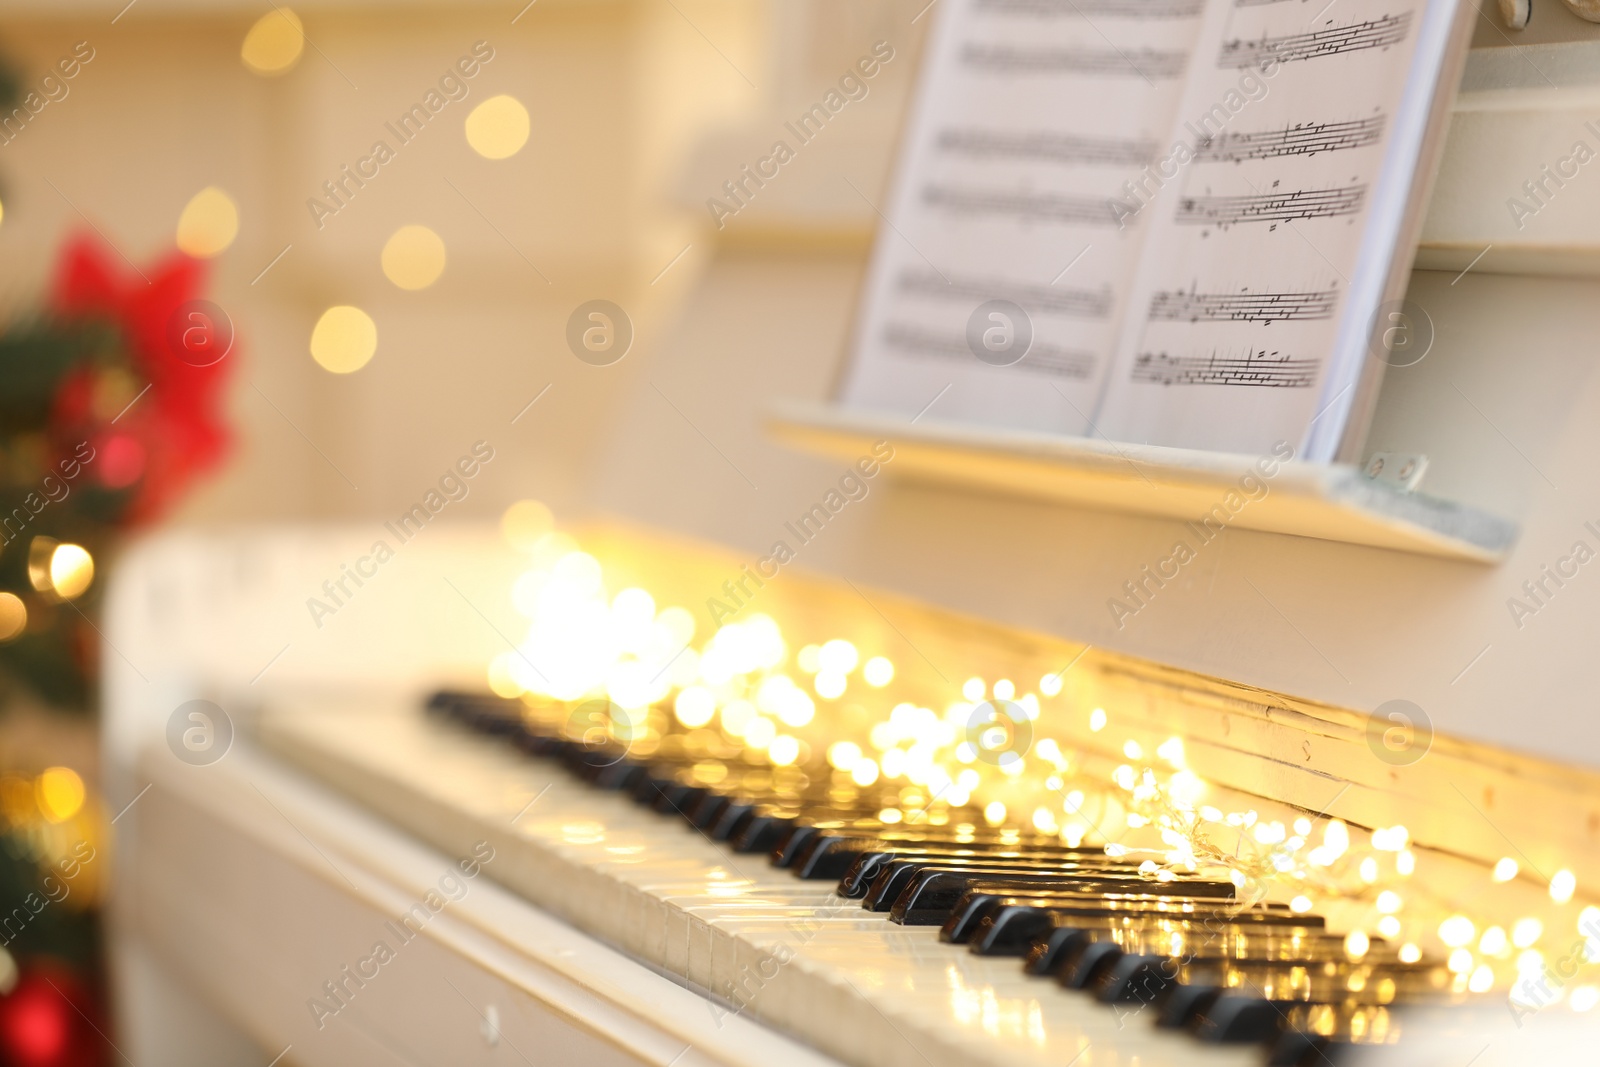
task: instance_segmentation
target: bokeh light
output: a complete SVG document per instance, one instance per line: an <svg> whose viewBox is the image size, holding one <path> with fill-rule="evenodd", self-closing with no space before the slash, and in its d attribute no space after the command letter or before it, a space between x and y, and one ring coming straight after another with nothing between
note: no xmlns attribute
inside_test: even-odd
<svg viewBox="0 0 1600 1067"><path fill-rule="evenodd" d="M266 76L282 75L292 69L298 63L304 49L305 37L301 21L296 13L285 7L275 7L254 23L246 35L241 47L241 58L246 67L255 73Z"/></svg>
<svg viewBox="0 0 1600 1067"><path fill-rule="evenodd" d="M446 251L444 243L437 233L424 225L405 225L394 232L385 244L380 257L382 270L386 277L399 288L413 291L427 288L439 278L446 266Z"/></svg>
<svg viewBox="0 0 1600 1067"><path fill-rule="evenodd" d="M487 98L470 112L465 122L465 133L468 143L479 155L492 160L506 159L520 151L530 136L530 115L519 100L503 94Z"/></svg>
<svg viewBox="0 0 1600 1067"><path fill-rule="evenodd" d="M26 606L22 600L11 592L0 592L0 642L10 641L20 636L26 629L28 618Z"/></svg>
<svg viewBox="0 0 1600 1067"><path fill-rule="evenodd" d="M355 306L341 305L327 309L317 322L310 338L310 352L318 364L332 373L347 374L363 368L375 353L377 342L376 323L363 311Z"/></svg>
<svg viewBox="0 0 1600 1067"><path fill-rule="evenodd" d="M208 186L194 195L183 209L177 225L176 242L180 250L194 258L211 258L226 250L234 242L239 226L237 206L228 194L216 186Z"/></svg>
<svg viewBox="0 0 1600 1067"><path fill-rule="evenodd" d="M76 772L67 767L57 766L46 769L38 778L36 784L37 801L41 812L48 821L59 823L71 818L82 809L86 793L84 782Z"/></svg>

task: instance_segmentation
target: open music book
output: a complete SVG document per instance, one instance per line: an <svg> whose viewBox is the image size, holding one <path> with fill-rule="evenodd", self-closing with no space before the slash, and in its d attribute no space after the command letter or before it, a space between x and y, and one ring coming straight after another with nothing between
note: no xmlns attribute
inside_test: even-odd
<svg viewBox="0 0 1600 1067"><path fill-rule="evenodd" d="M1220 451L1264 452L1283 440L1309 460L1350 459L1361 444L1392 331L1413 324L1398 314L1440 131L1464 55L1473 6L1460 0L945 0L940 9L876 248L841 398L849 406L950 420Z"/></svg>

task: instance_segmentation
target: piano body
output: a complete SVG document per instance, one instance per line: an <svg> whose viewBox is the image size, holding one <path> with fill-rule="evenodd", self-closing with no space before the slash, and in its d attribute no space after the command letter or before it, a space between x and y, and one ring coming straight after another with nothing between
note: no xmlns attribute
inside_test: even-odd
<svg viewBox="0 0 1600 1067"><path fill-rule="evenodd" d="M1387 381L1368 445L1373 453L1428 457L1428 491L1516 521L1516 542L1494 563L1316 536L1229 527L1173 580L1147 580L1185 526L1179 519L1040 500L980 446L943 453L965 479L904 478L892 459L774 572L771 546L849 473L844 463L786 452L766 434L767 413L782 398L823 398L848 324L872 213L817 195L802 173L711 256L678 324L620 400L608 431L563 460L588 512L617 516L569 531L603 569L609 591L638 587L696 617L695 648L709 638L708 601L778 621L789 654L833 640L894 663L889 687L866 685L861 668L792 735L813 755L890 719L957 724L985 699L1031 708L1028 774L974 763L984 805L975 811L910 778L877 827L919 824L1024 851L1118 838L1137 821L1138 765L1184 774L1222 821L1209 839L1266 855L1289 835L1313 849L1336 822L1373 862L1365 890L1319 895L1312 911L1276 883L1267 904L1441 979L1439 1003L1474 997L1487 1022L1479 1064L1571 1059L1571 1044L1539 1045L1600 997L1581 918L1600 893L1600 729L1593 715L1595 590L1575 544L1599 545L1600 485L1592 473L1600 390L1591 368L1600 210L1581 184L1516 220L1504 202L1582 137L1600 79L1600 38L1550 3L1516 44L1485 20L1468 63L1411 288L1437 329L1431 357ZM511 592L530 560L492 528L430 527L335 600L323 590L372 554L376 522L345 527L165 533L122 562L106 615L106 760L117 835L112 951L125 1056L139 1064L658 1064L1242 1064L1266 1062L1261 1043L1210 1043L1023 970L1016 956L987 956L839 897L834 880L801 878L675 817L585 784L551 755L529 756L486 713L424 714L429 692L485 690L485 667L522 643L527 627ZM196 706L228 742L214 759L183 746ZM1446 1036L1405 1063L1466 1063ZM854 780L856 804L891 776L882 761ZM1167 780L1138 802L1188 809ZM1403 1026L1378 997L1361 1027ZM1060 773L1034 773L1048 736ZM1336 972L1356 992L1351 951Z"/></svg>

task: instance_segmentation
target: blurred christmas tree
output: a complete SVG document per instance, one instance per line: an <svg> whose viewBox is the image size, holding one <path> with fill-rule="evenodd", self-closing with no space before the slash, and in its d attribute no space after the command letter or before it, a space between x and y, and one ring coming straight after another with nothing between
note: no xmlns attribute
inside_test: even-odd
<svg viewBox="0 0 1600 1067"><path fill-rule="evenodd" d="M230 438L218 410L234 338L226 314L198 295L205 277L202 263L177 253L141 270L85 235L64 247L44 305L0 323L0 722L6 743L0 747L0 1067L91 1067L111 1060L100 975L98 906L106 868L106 812L93 794L89 730L101 643L95 621L102 583L96 576L125 532L163 516L198 476L221 461ZM0 114L20 105L17 78L0 62ZM80 771L59 764L60 736L78 736ZM16 743L41 723L54 723L55 742Z"/></svg>

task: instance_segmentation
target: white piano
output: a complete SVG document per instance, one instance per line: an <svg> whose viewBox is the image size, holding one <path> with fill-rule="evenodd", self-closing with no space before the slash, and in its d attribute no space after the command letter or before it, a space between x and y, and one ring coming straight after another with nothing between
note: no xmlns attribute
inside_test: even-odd
<svg viewBox="0 0 1600 1067"><path fill-rule="evenodd" d="M1513 219L1503 202L1586 132L1600 80L1600 36L1555 4L1537 2L1525 46L1487 20L1478 28L1411 287L1438 327L1434 356L1386 385L1369 440L1371 452L1428 459L1426 491L1513 524L1510 546L1480 551L1411 530L1397 547L1376 547L1396 523L1350 519L1305 472L1310 511L1269 529L1230 528L1208 559L1119 629L1104 602L1167 549L1181 520L1134 501L1098 506L1052 456L990 439L924 439L764 585L746 584L734 607L778 619L790 653L834 639L894 662L894 692L940 713L971 678L967 703L1032 698L1037 730L1059 742L1064 781L1014 781L994 823L1023 833L1065 833L1071 812L1128 816L1091 796L1038 816L1037 796L1082 778L1104 783L1157 750L1205 784L1207 805L1304 837L1336 820L1376 859L1370 891L1316 901L1330 933L1385 939L1446 964L1477 1030L1429 1032L1361 1063L1578 1063L1600 991L1582 922L1600 894L1600 732L1590 706L1600 683L1592 642L1600 600L1574 543L1599 546L1600 484L1592 472L1600 399L1592 355L1600 209L1579 178L1532 218ZM105 622L107 790L117 816L111 949L123 1056L135 1064L567 1064L1137 1065L1265 1063L1261 1045L1207 1044L1024 973L1015 957L977 955L926 926L903 926L616 793L601 792L498 738L422 712L429 692L478 689L528 634L513 591L530 558L492 527L434 524L336 599L326 592L383 536L379 524L170 532L135 547L118 565ZM859 234L873 219L856 203L807 197L798 171L794 191L775 198L762 241L720 245L647 373L632 379L604 441L564 469L598 520L569 530L603 568L608 591L644 587L662 605L700 609L765 558L774 533L836 482L841 463L787 452L768 434L768 415L782 399L821 399L850 315L861 249L818 237ZM828 718L856 726L888 716L858 665L797 742L821 752ZM782 433L847 455L872 429L784 418ZM1374 731L1372 714L1398 699L1423 713ZM696 385L692 420L655 383ZM1268 902L1301 913L1296 894L1275 890Z"/></svg>

